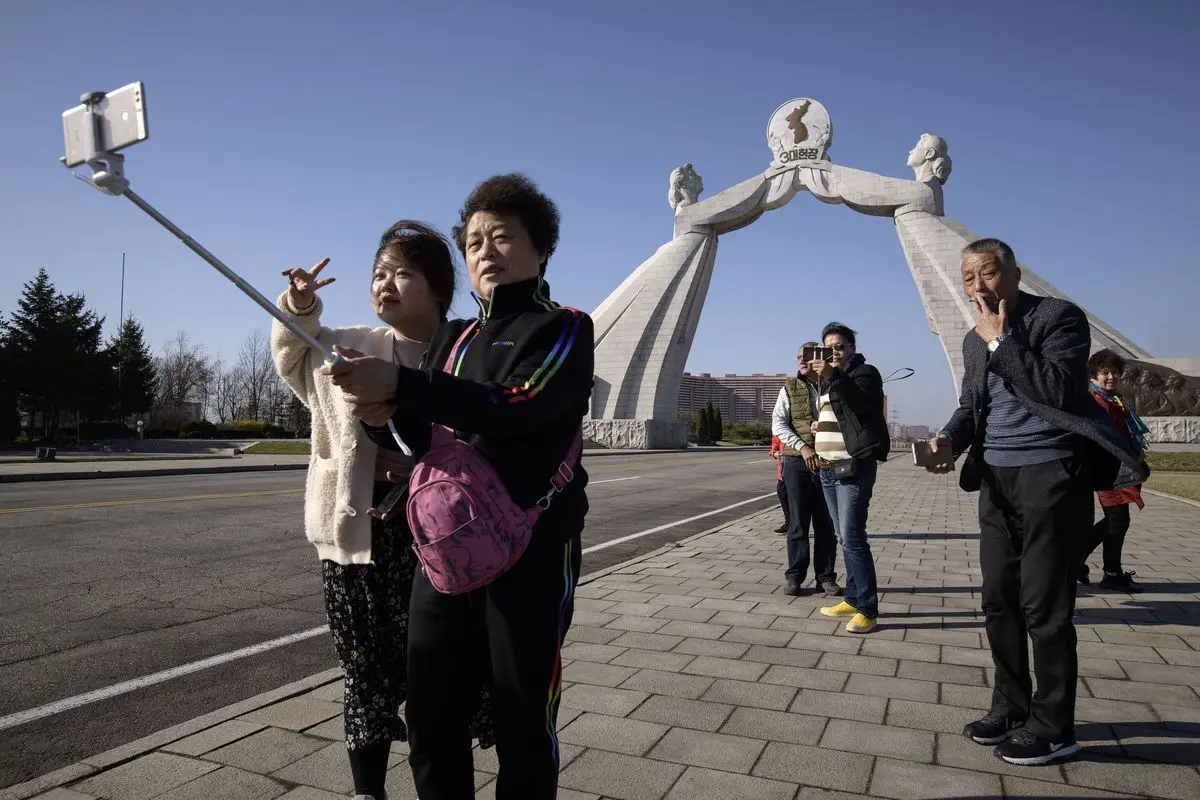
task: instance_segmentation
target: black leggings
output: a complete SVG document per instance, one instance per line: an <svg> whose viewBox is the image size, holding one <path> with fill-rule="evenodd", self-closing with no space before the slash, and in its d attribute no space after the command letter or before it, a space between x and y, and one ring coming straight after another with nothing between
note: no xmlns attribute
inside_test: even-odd
<svg viewBox="0 0 1200 800"><path fill-rule="evenodd" d="M458 597L439 594L419 570L415 577L410 610L408 657L409 692L406 713L410 736L410 763L418 796L424 800L472 800L475 789L469 724L472 694L463 688L477 685L481 671L490 677L499 770L495 794L497 800L552 800L556 795L559 766L557 716L561 691L561 647L573 615L575 589L581 564L579 533L564 540L553 531L535 529L529 548L513 568L487 587Z"/></svg>
<svg viewBox="0 0 1200 800"><path fill-rule="evenodd" d="M1122 572L1121 559L1124 541L1131 523L1128 504L1108 507L1103 507L1104 517L1093 526L1089 543L1084 558L1084 562L1102 543L1103 547L1103 568L1106 573L1117 574Z"/></svg>
<svg viewBox="0 0 1200 800"><path fill-rule="evenodd" d="M417 563L407 522L402 514L386 522L371 520L372 548L370 564L340 564L327 560L321 562L325 603L334 645L345 679L344 710L345 739L356 793L383 798L391 742L409 738L399 711L407 696L407 644L409 636L409 605ZM470 734L486 747L493 743L487 684L476 683L471 695L473 715ZM392 486L382 482L375 487L374 500L378 503Z"/></svg>

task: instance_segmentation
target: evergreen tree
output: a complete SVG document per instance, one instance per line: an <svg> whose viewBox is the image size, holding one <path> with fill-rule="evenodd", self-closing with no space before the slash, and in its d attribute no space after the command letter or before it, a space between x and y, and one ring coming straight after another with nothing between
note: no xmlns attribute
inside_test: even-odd
<svg viewBox="0 0 1200 800"><path fill-rule="evenodd" d="M724 432L723 427L723 419L719 406L715 410L715 417L712 426L712 433L713 441L716 442L722 441Z"/></svg>
<svg viewBox="0 0 1200 800"><path fill-rule="evenodd" d="M111 416L116 395L116 366L103 347L103 330L104 318L87 308L84 295L58 296L59 314L58 327L63 345L62 356L57 365L59 372L60 409L72 410L90 419L101 419Z"/></svg>
<svg viewBox="0 0 1200 800"><path fill-rule="evenodd" d="M43 437L54 438L57 434L60 414L67 409L93 413L104 407L104 393L110 385L111 366L99 350L103 320L88 309L83 295L63 296L56 291L45 269L41 269L32 281L26 283L16 309L3 327L3 345L7 370L25 407L39 414L38 430Z"/></svg>
<svg viewBox="0 0 1200 800"><path fill-rule="evenodd" d="M154 358L145 340L143 327L132 316L124 321L115 338L111 340L106 349L108 360L116 368L117 390L114 396L116 404L115 415L118 420L123 420L130 414L141 415L150 411L154 401L157 375Z"/></svg>
<svg viewBox="0 0 1200 800"><path fill-rule="evenodd" d="M700 409L697 415L697 443L704 444L708 443L710 435L710 424L709 408L706 406Z"/></svg>
<svg viewBox="0 0 1200 800"><path fill-rule="evenodd" d="M18 399L18 395L9 348L4 343L2 338L5 325L0 318L0 443L6 443L14 441L20 433L20 423Z"/></svg>

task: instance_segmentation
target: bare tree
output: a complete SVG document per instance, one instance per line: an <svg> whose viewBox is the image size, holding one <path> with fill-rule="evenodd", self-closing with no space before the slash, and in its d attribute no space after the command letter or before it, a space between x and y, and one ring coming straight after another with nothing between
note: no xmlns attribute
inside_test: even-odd
<svg viewBox="0 0 1200 800"><path fill-rule="evenodd" d="M203 417L214 373L214 364L201 344L193 343L186 332L181 331L168 342L162 354L157 360L158 381L154 408L151 413L152 426L174 426L188 419Z"/></svg>
<svg viewBox="0 0 1200 800"><path fill-rule="evenodd" d="M218 422L225 423L241 418L241 413L245 405L241 382L235 370L226 368L221 362L216 362L212 382L212 411Z"/></svg>
<svg viewBox="0 0 1200 800"><path fill-rule="evenodd" d="M247 419L259 421L271 421L273 395L279 381L267 338L261 330L256 329L244 342L238 356L237 365L234 372L245 404L244 412Z"/></svg>

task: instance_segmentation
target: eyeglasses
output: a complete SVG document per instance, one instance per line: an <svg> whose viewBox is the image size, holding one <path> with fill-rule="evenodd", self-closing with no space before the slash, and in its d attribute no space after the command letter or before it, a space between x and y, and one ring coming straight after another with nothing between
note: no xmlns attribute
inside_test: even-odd
<svg viewBox="0 0 1200 800"><path fill-rule="evenodd" d="M840 343L838 344L834 344L829 346L829 348L837 352L844 352L848 346L844 343Z"/></svg>

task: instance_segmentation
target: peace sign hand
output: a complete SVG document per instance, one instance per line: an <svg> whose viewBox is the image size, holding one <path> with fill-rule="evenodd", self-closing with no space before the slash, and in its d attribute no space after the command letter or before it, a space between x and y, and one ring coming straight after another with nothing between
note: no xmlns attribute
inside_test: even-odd
<svg viewBox="0 0 1200 800"><path fill-rule="evenodd" d="M289 279L289 300L293 308L298 311L303 311L309 309L315 301L315 294L316 290L334 282L336 278L319 279L318 276L331 259L325 257L308 271L294 267L282 271L282 275Z"/></svg>

